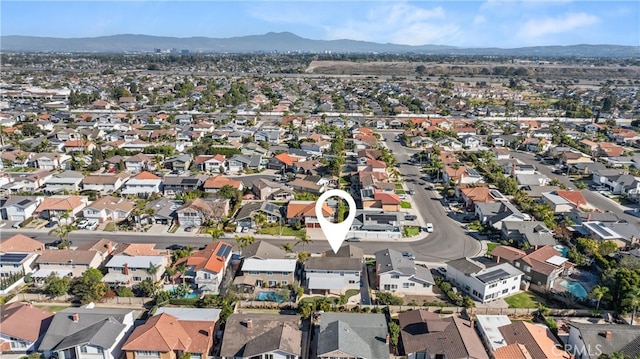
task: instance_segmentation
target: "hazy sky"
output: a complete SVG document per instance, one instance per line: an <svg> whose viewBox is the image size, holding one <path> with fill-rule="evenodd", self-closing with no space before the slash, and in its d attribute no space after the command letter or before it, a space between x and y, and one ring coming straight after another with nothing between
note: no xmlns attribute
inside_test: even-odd
<svg viewBox="0 0 640 359"><path fill-rule="evenodd" d="M288 31L307 38L326 40L346 38L350 39L415 45L432 44L472 47L501 47L506 48L541 45L612 44L640 46L640 0L614 1L531 0L441 1L183 1L11 1L1 0L0 5L1 34L64 37L89 37L119 34L140 34L183 37L199 36L214 37L228 37Z"/></svg>

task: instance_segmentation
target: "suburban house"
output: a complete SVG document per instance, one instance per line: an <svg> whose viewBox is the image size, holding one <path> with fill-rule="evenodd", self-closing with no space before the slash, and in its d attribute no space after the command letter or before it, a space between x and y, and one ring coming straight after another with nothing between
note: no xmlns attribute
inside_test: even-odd
<svg viewBox="0 0 640 359"><path fill-rule="evenodd" d="M263 241L257 241L243 249L240 257L243 261L241 267L241 276L236 276L233 284L242 287L276 287L279 285L287 285L293 283L295 278L296 263L296 259L286 259L286 252L278 247Z"/></svg>
<svg viewBox="0 0 640 359"><path fill-rule="evenodd" d="M162 307L143 324L136 327L128 337L122 348L126 359L138 359L151 357L173 359L178 358L182 355L187 354L194 359L205 359L209 357L214 343L214 329L219 318L220 309L195 308L174 308Z"/></svg>
<svg viewBox="0 0 640 359"><path fill-rule="evenodd" d="M208 221L211 220L218 222L224 217L229 216L230 206L230 200L225 198L197 198L177 208L176 212L179 225L185 227L192 226L199 227Z"/></svg>
<svg viewBox="0 0 640 359"><path fill-rule="evenodd" d="M502 221L501 236L503 240L512 240L520 245L527 245L533 248L548 245L555 245L556 242L550 229L548 229L544 223L539 221Z"/></svg>
<svg viewBox="0 0 640 359"><path fill-rule="evenodd" d="M544 246L537 249L532 249L526 252L513 247L503 245L495 247L491 254L496 263L509 263L524 272L523 280L534 285L531 289L537 289L542 291L553 289L556 280L563 276L571 275L575 265L562 256L553 246Z"/></svg>
<svg viewBox="0 0 640 359"><path fill-rule="evenodd" d="M558 191L542 193L542 202L548 204L556 214L561 213L566 213L571 211L574 209L582 209L588 207L588 203L580 191L562 190L558 190Z"/></svg>
<svg viewBox="0 0 640 359"><path fill-rule="evenodd" d="M151 173L146 171L142 171L137 174L131 178L126 182L122 191L122 194L127 195L134 195L140 197L147 197L152 194L161 192L162 180L161 178Z"/></svg>
<svg viewBox="0 0 640 359"><path fill-rule="evenodd" d="M40 340L42 336L49 326L54 314L45 310L35 307L31 304L27 303L13 302L0 307L1 316L0 317L0 354L18 353L23 354L34 352L37 348Z"/></svg>
<svg viewBox="0 0 640 359"><path fill-rule="evenodd" d="M465 208L472 210L474 209L477 203L493 203L499 201L506 201L506 199L497 189L491 189L485 185L476 185L466 186L465 184L461 184L456 188L460 198Z"/></svg>
<svg viewBox="0 0 640 359"><path fill-rule="evenodd" d="M447 262L448 266L446 277L454 286L474 299L484 303L500 298L507 297L520 291L520 286L523 273L509 263L482 263L476 260L465 257Z"/></svg>
<svg viewBox="0 0 640 359"><path fill-rule="evenodd" d="M88 198L83 196L77 196L74 195L70 196L55 196L45 197L40 203L34 213L34 215L50 220L56 218L60 218L68 213L71 218L78 215L88 204Z"/></svg>
<svg viewBox="0 0 640 359"><path fill-rule="evenodd" d="M221 283L232 255L232 245L220 241L209 243L204 249L193 252L192 254L177 261L175 266L185 265L186 271L181 274L181 278L196 284L199 291L210 294L218 294Z"/></svg>
<svg viewBox="0 0 640 359"><path fill-rule="evenodd" d="M398 316L401 336L405 354L410 359L433 359L437 358L456 359L489 359L484 347L473 326L472 322L457 316L442 318L436 313L427 311L423 309L400 312Z"/></svg>
<svg viewBox="0 0 640 359"><path fill-rule="evenodd" d="M31 276L35 279L43 279L55 272L60 277L65 276L78 277L82 275L86 269L93 268L99 268L102 264L102 258L97 251L81 250L44 250L35 261L39 269Z"/></svg>
<svg viewBox="0 0 640 359"><path fill-rule="evenodd" d="M435 282L428 268L416 265L412 259L393 249L386 249L375 252L376 262L376 282L379 290L390 291L397 293L416 295L432 295Z"/></svg>
<svg viewBox="0 0 640 359"><path fill-rule="evenodd" d="M105 266L108 271L106 275L103 277L102 281L115 286L119 285L132 286L138 284L147 279L152 281L152 283L157 283L162 277L170 263L171 258L167 255L137 255L133 256L121 254L112 257Z"/></svg>
<svg viewBox="0 0 640 359"><path fill-rule="evenodd" d="M225 186L229 186L241 192L244 188L242 181L231 179L226 177L222 175L217 175L206 180L203 185L203 191L211 193L216 193Z"/></svg>
<svg viewBox="0 0 640 359"><path fill-rule="evenodd" d="M370 189L361 189L361 197L362 205L363 209L381 209L385 212L395 212L400 211L401 207L401 200L397 194L393 193L389 193L378 190Z"/></svg>
<svg viewBox="0 0 640 359"><path fill-rule="evenodd" d="M226 156L219 154L215 155L199 155L194 159L194 163L197 169L201 171L215 173L224 173L226 170Z"/></svg>
<svg viewBox="0 0 640 359"><path fill-rule="evenodd" d="M227 171L234 173L239 173L247 169L255 170L259 170L263 168L262 160L262 156L259 154L250 155L246 155L234 154L227 162Z"/></svg>
<svg viewBox="0 0 640 359"><path fill-rule="evenodd" d="M307 228L320 228L317 216L316 217L315 207L316 201L304 201L292 200L287 204L286 217L287 223L294 226L298 224L303 225ZM323 203L322 210L324 217L333 217L333 212L326 203Z"/></svg>
<svg viewBox="0 0 640 359"><path fill-rule="evenodd" d="M15 275L23 276L34 272L35 264L34 265L35 260L38 256L38 253L3 253L5 248L2 248L0 252L0 278L6 278Z"/></svg>
<svg viewBox="0 0 640 359"><path fill-rule="evenodd" d="M317 340L316 354L319 359L347 358L372 359L390 358L389 343L389 332L384 314L329 313L322 313L319 325L316 330Z"/></svg>
<svg viewBox="0 0 640 359"><path fill-rule="evenodd" d="M194 191L200 189L204 183L208 178L206 175L200 174L189 176L182 176L168 175L163 178L163 189L164 195L172 197L182 193Z"/></svg>
<svg viewBox="0 0 640 359"><path fill-rule="evenodd" d="M328 181L324 181L321 179L318 181L310 180L310 177L316 179L317 176L307 176L304 178L296 178L286 184L297 191L302 192L306 192L318 195L322 193L327 189L327 185Z"/></svg>
<svg viewBox="0 0 640 359"><path fill-rule="evenodd" d="M53 174L51 178L46 181L44 191L50 194L53 194L65 191L72 192L76 192L80 191L82 183L84 179L84 175L82 173L75 171L68 170L63 172Z"/></svg>
<svg viewBox="0 0 640 359"><path fill-rule="evenodd" d="M124 198L120 198L109 196L98 199L90 204L82 210L84 218L97 220L101 223L108 221L112 221L116 222L128 218L135 207L135 204Z"/></svg>
<svg viewBox="0 0 640 359"><path fill-rule="evenodd" d="M339 294L343 294L350 289L359 289L361 284L361 276L363 268L362 263L362 259L356 258L334 257L311 257L306 260L304 266L304 281L303 285L313 294L317 293L324 294L330 293Z"/></svg>
<svg viewBox="0 0 640 359"><path fill-rule="evenodd" d="M95 145L93 142L86 140L71 140L64 142L64 149L66 153L74 152L89 153L95 149Z"/></svg>
<svg viewBox="0 0 640 359"><path fill-rule="evenodd" d="M133 327L135 321L140 313L130 309L96 308L87 306L63 309L55 314L38 348L43 353L45 358L55 357L60 358L75 358L98 357L105 359L118 359L122 357L122 345Z"/></svg>
<svg viewBox="0 0 640 359"><path fill-rule="evenodd" d="M164 163L165 168L167 168L177 172L184 172L188 171L192 161L192 157L188 154L181 154L167 159Z"/></svg>
<svg viewBox="0 0 640 359"><path fill-rule="evenodd" d="M0 252L7 253L20 253L41 252L45 250L45 246L43 243L22 234L16 234L12 236L0 238Z"/></svg>
<svg viewBox="0 0 640 359"><path fill-rule="evenodd" d="M563 347L547 327L541 326L526 322L519 322L511 323L510 319L505 315L477 315L477 326L480 337L491 354L493 358L498 359L528 358L535 359L571 359L574 357L563 350L557 350Z"/></svg>
<svg viewBox="0 0 640 359"><path fill-rule="evenodd" d="M131 176L128 174L123 172L118 174L105 174L89 175L84 177L83 184L83 190L91 190L96 191L102 193L112 193L120 189L129 178Z"/></svg>
<svg viewBox="0 0 640 359"><path fill-rule="evenodd" d="M272 181L262 178L258 178L252 182L252 191L255 195L257 200L263 200L288 201L294 199L294 195L295 193L294 189L284 184Z"/></svg>
<svg viewBox="0 0 640 359"><path fill-rule="evenodd" d="M620 353L625 356L632 357L638 354L638 346L640 342L640 333L636 326L613 324L604 324L582 323L571 321L569 324L569 335L567 348L571 348L568 353L575 355L575 359L598 359L602 353ZM599 350L591 349L588 348L599 348Z"/></svg>
<svg viewBox="0 0 640 359"><path fill-rule="evenodd" d="M253 202L245 204L237 213L235 217L239 227L244 228L255 228L256 224L254 218L258 212L263 213L266 217L266 223L283 223L283 207L269 202L263 201L265 202Z"/></svg>
<svg viewBox="0 0 640 359"><path fill-rule="evenodd" d="M124 160L125 167L128 172L133 173L138 173L149 170L153 162L152 158L144 153L139 153Z"/></svg>
<svg viewBox="0 0 640 359"><path fill-rule="evenodd" d="M303 337L301 327L301 317L297 315L248 313L244 314L234 313L227 318L219 356L223 359L253 359L257 358L290 359L303 359Z"/></svg>
<svg viewBox="0 0 640 359"><path fill-rule="evenodd" d="M268 169L273 169L279 171L286 171L292 169L295 163L298 162L298 158L283 152L270 158L268 164Z"/></svg>
<svg viewBox="0 0 640 359"><path fill-rule="evenodd" d="M8 196L0 198L0 219L9 221L22 222L33 215L38 207L42 199L34 196L18 196L8 195Z"/></svg>

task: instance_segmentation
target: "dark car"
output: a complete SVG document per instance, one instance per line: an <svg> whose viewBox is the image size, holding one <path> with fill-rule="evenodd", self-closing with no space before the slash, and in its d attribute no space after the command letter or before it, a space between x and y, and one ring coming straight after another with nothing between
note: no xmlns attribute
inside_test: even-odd
<svg viewBox="0 0 640 359"><path fill-rule="evenodd" d="M56 221L52 221L48 222L45 226L47 228L52 228L58 225L58 222Z"/></svg>
<svg viewBox="0 0 640 359"><path fill-rule="evenodd" d="M173 251L178 250L184 250L186 247L183 245L177 244L174 244L167 246L166 249L173 250Z"/></svg>
<svg viewBox="0 0 640 359"><path fill-rule="evenodd" d="M68 242L69 245L72 245L72 241L68 240L63 240L59 239L52 242L45 244L45 247L57 248L58 246L64 242Z"/></svg>

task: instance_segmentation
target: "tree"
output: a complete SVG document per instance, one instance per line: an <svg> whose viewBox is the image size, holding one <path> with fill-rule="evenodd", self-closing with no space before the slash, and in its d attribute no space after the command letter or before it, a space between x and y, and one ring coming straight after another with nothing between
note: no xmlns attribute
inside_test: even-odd
<svg viewBox="0 0 640 359"><path fill-rule="evenodd" d="M215 227L216 228L211 228L208 230L208 234L211 235L213 241L217 240L218 239L224 235L224 231L222 229Z"/></svg>
<svg viewBox="0 0 640 359"><path fill-rule="evenodd" d="M240 236L236 235L235 237L236 243L237 241L238 246L241 250L246 247L254 243L255 239L255 237L251 236Z"/></svg>
<svg viewBox="0 0 640 359"><path fill-rule="evenodd" d="M635 315L636 317L637 308L640 304L640 288L636 287L630 291L626 293L623 300L623 304L632 308L632 315L630 325L634 326Z"/></svg>
<svg viewBox="0 0 640 359"><path fill-rule="evenodd" d="M291 244L287 242L282 245L281 248L282 249L287 253L292 253L293 251L292 245Z"/></svg>
<svg viewBox="0 0 640 359"><path fill-rule="evenodd" d="M79 297L82 303L87 303L96 301L104 297L108 289L106 283L102 282L103 274L97 268L90 268L83 272L81 277L75 279L72 284L71 293Z"/></svg>
<svg viewBox="0 0 640 359"><path fill-rule="evenodd" d="M259 229L262 228L267 221L267 217L265 213L261 212L257 212L253 214L253 219Z"/></svg>
<svg viewBox="0 0 640 359"><path fill-rule="evenodd" d="M390 342L394 347L398 345L400 331L400 327L399 326L395 321L391 320L389 323L388 327L389 331L389 338Z"/></svg>
<svg viewBox="0 0 640 359"><path fill-rule="evenodd" d="M296 236L297 240L297 241L295 245L302 244L304 252L306 245L312 243L312 241L309 237L306 231L307 230L303 230Z"/></svg>
<svg viewBox="0 0 640 359"><path fill-rule="evenodd" d="M380 291L382 292L378 292L377 297L378 304L385 305L402 305L403 303L403 299L399 297L394 295L390 292L384 291Z"/></svg>
<svg viewBox="0 0 640 359"><path fill-rule="evenodd" d="M71 277L68 276L58 277L57 273L54 272L44 279L45 286L44 290L46 294L52 297L58 297L68 293L71 287Z"/></svg>
<svg viewBox="0 0 640 359"><path fill-rule="evenodd" d="M601 299L609 292L609 289L610 288L598 285L597 286L593 288L592 292L588 295L597 301L596 310L599 310L599 307Z"/></svg>

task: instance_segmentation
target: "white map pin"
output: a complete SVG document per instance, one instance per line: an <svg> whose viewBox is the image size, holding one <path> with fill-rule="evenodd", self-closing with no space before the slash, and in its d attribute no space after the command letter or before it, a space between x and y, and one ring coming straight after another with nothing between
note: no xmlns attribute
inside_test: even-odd
<svg viewBox="0 0 640 359"><path fill-rule="evenodd" d="M332 189L322 194L316 203L315 210L316 216L322 230L334 253L338 251L346 237L356 216L356 205L352 196L348 193L342 190L336 189ZM333 223L328 221L324 216L322 210L325 201L331 197L338 197L344 199L347 203L349 207L348 217L342 223Z"/></svg>

